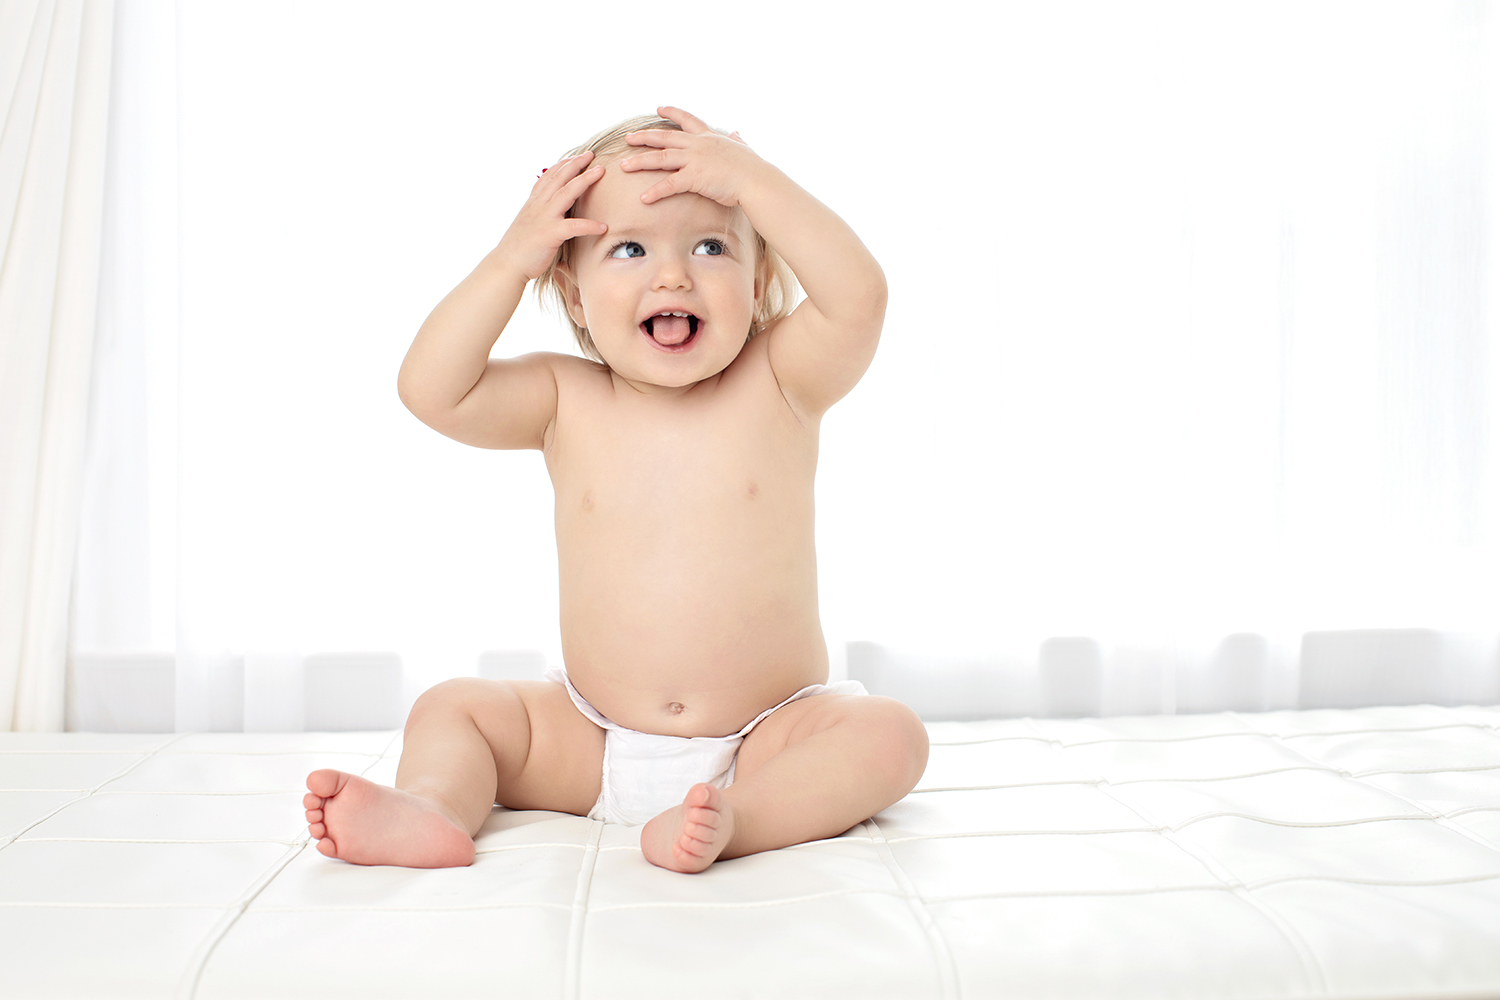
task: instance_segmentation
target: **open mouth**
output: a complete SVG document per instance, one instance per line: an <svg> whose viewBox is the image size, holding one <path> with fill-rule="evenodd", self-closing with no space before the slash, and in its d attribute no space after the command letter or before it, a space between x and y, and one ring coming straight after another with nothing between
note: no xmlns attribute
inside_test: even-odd
<svg viewBox="0 0 1500 1000"><path fill-rule="evenodd" d="M660 313L646 318L640 325L640 329L659 346L668 349L683 349L695 339L700 325L700 320L695 315L685 312L672 311Z"/></svg>

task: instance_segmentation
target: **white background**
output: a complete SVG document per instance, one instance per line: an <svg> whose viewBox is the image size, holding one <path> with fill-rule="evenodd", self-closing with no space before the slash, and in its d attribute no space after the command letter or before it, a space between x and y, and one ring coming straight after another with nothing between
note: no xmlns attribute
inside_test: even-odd
<svg viewBox="0 0 1500 1000"><path fill-rule="evenodd" d="M667 9L634 4L120 3L113 134L110 293L74 637L78 648L258 651L388 649L402 653L416 688L472 669L481 649L538 648L559 659L551 492L539 454L476 451L425 429L396 399L395 372L422 319L498 240L543 167L603 126L674 103L742 136L850 223L885 267L892 295L880 352L862 384L825 419L817 498L822 613L832 648L853 638L932 648L981 647L1060 634L1162 635L1312 627L1492 627L1500 599L1494 567L1500 532L1495 162L1500 55L1493 7L1479 4L758 4ZM494 353L573 349L563 326L527 298Z"/></svg>

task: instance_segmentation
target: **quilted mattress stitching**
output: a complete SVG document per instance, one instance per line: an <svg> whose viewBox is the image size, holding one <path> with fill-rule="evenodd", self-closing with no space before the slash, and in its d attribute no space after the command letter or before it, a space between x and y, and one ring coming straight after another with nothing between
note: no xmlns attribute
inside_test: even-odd
<svg viewBox="0 0 1500 1000"><path fill-rule="evenodd" d="M63 803L53 810L40 817L34 822L19 830L12 836L0 844L0 851L13 843L28 831L43 823L67 808L96 794L107 785L124 777L157 755L163 750L189 735L184 733L167 740L144 754L136 761L90 788L80 795ZM98 753L101 751L85 751L89 753Z"/></svg>
<svg viewBox="0 0 1500 1000"><path fill-rule="evenodd" d="M208 962L215 950L255 899L263 892L288 865L309 846L312 837L306 833L255 880L241 897L226 907L219 921L207 932L190 957L176 993L183 1000L190 1000L195 996ZM360 772L361 777L381 762L386 752L400 735L394 735L380 754L370 755L370 761Z"/></svg>
<svg viewBox="0 0 1500 1000"><path fill-rule="evenodd" d="M286 913L300 914L313 912L344 913L356 912L403 913L483 912L512 909L548 909L571 911L572 905L530 900L522 902L450 903L426 906L414 904L388 905L373 903L313 905L303 904L287 906L257 906L257 914Z"/></svg>
<svg viewBox="0 0 1500 1000"><path fill-rule="evenodd" d="M1331 882L1360 885L1402 887L1453 885L1467 884L1500 880L1500 872L1487 875L1461 876L1444 879L1419 879L1409 880L1361 878L1350 876L1326 875L1296 875L1276 876L1245 883L1247 888L1256 889L1275 884L1303 881Z"/></svg>
<svg viewBox="0 0 1500 1000"><path fill-rule="evenodd" d="M584 928L589 906L589 896L604 828L603 821L590 821L591 827L578 874L565 954L564 983L563 1000L577 1000L580 994Z"/></svg>
<svg viewBox="0 0 1500 1000"><path fill-rule="evenodd" d="M1457 765L1439 768L1390 768L1356 772L1339 771L1350 778L1360 779L1383 774L1422 774L1483 771L1500 769L1500 765L1476 765L1470 766Z"/></svg>
<svg viewBox="0 0 1500 1000"><path fill-rule="evenodd" d="M1496 769L1497 764L1473 767L1454 767L1410 770L1390 769L1354 773L1342 768L1334 768L1341 776L1401 800L1420 812L1431 822L1456 833L1496 854L1500 854L1500 846L1458 824L1452 823L1448 817L1392 790L1368 784L1363 778L1384 773L1435 773L1491 770ZM1311 755L1288 744L1288 741L1277 735L1267 734L1268 737L1291 753L1324 767L1330 766ZM1387 730L1355 730L1341 735L1356 735L1362 732L1381 733Z"/></svg>
<svg viewBox="0 0 1500 1000"><path fill-rule="evenodd" d="M220 918L201 940L188 961L177 991L178 997L188 1000L195 996L208 961L219 944L253 901L308 845L305 841L291 847L259 877L241 897L224 909Z"/></svg>
<svg viewBox="0 0 1500 1000"><path fill-rule="evenodd" d="M1257 895L1264 887L1286 882L1294 883L1299 881L1337 883L1374 887L1393 886L1402 887L1411 886L1477 885L1486 886L1481 890L1476 890L1484 899L1493 900L1493 888L1500 874L1487 874L1448 878L1440 878L1403 881L1388 879L1369 879L1331 875L1278 875L1271 877L1236 879L1232 872L1226 872L1223 876L1210 866L1209 862L1199 858L1199 863L1203 865L1205 870L1202 877L1203 886L1191 886L1149 887L1126 889L1087 889L1078 891L998 892L987 892L973 895L960 893L953 896L929 894L925 896L913 891L907 902L915 910L915 905L920 905L923 912L930 916L935 913L944 913L943 919L948 920L947 915L937 906L942 903L972 899L1027 897L1116 896L1142 896L1172 892L1187 892L1191 891L1221 893L1228 889L1243 899L1243 894L1253 890ZM1342 779L1353 779L1357 782L1362 778L1370 778L1368 782L1360 785L1365 788L1377 788L1383 794L1412 804L1422 815L1415 816L1365 817L1357 819L1323 823L1299 823L1268 819L1264 817L1235 812L1216 812L1211 814L1194 816L1185 819L1173 815L1171 819L1175 826L1155 822L1143 829L1120 831L1138 834L1152 833L1170 840L1174 840L1170 833L1182 830L1203 819L1222 816L1230 816L1257 824L1280 827L1354 827L1372 822L1399 819L1413 819L1428 818L1438 823L1445 818L1449 819L1471 813L1483 813L1492 814L1500 810L1487 796L1477 799L1471 796L1463 808L1455 808L1445 813L1432 811L1438 806L1432 805L1423 805L1432 797L1413 791L1408 791L1408 796L1397 795L1376 782L1373 776L1383 774L1439 774L1449 772L1484 771L1494 771L1499 765L1463 766L1463 765L1435 768L1390 768L1362 771L1357 768L1343 769L1320 764L1312 767L1294 762L1291 767L1280 767L1258 773L1272 774L1287 771L1295 772L1304 770L1328 772L1336 774ZM311 908L304 906L280 907L264 907L254 903L253 899L245 902L245 909L236 912L222 905L195 907L176 903L156 904L138 904L124 903L56 904L34 901L20 901L8 904L0 903L0 907L23 907L79 909L79 908L119 910L174 909L199 909L205 911L205 919L215 921L214 931L219 931L218 940L231 942L228 948L232 950L234 944L240 941L239 934L244 933L243 925L235 938L230 939L226 936L240 915L248 911L248 906L255 905L258 913L267 912L297 912L312 909L335 911L351 911L366 910L422 912L510 908L503 903L489 904L464 904L427 907L416 905L410 905L390 907L365 905L342 907L315 907ZM570 996L577 996L580 988L582 949L586 942L583 936L584 922L590 913L616 909L633 909L660 906L676 908L722 907L729 908L753 907L757 908L800 901L787 899L740 903L735 902L698 904L679 901L675 902L655 904L648 902L637 904L624 903L611 906L594 906L590 904L592 885L592 881L595 877L590 865L588 886L580 886L583 890L582 894L571 904L559 902L551 903L532 902L527 904L516 904L516 908L549 908L549 912L556 913L565 910L572 912L579 923L579 930L576 953L571 950L567 953L573 972ZM1273 718L1264 720L1269 728L1276 729L1278 733L1268 733L1257 731L1234 734L1242 737L1249 736L1265 742L1267 746L1273 746L1287 750L1296 755L1295 760L1304 761L1316 760L1308 755L1319 751L1314 747L1309 747L1307 753L1292 748L1307 743L1302 737L1311 736L1351 736L1356 737L1360 734L1369 733L1376 736L1387 733L1421 733L1431 731L1455 731L1456 727L1438 726L1403 727L1399 729L1390 729L1377 727L1372 729L1340 729L1336 732L1319 730L1303 730L1296 728L1296 722L1289 720L1283 722ZM77 782L77 788L62 788L73 795L68 801L56 809L49 811L47 815L31 823L22 831L7 841L0 842L0 847L7 846L62 810L87 799L91 795L109 796L119 790L114 784L159 753L166 750L170 743L164 743L154 748L143 747L133 752L142 755L141 759L133 762L85 792L83 785L92 778ZM1119 781L1111 781L1105 778L1098 778L1091 780L1052 781L1035 783L1024 783L1021 787L1032 784L1053 785L1092 785L1118 803L1119 798L1110 791L1116 786L1121 786L1139 781L1146 782L1163 780L1160 776L1148 778L1127 778L1122 775ZM886 838L882 830L875 826L869 834L873 843L877 835L887 846L908 840L929 839L946 839L972 835L956 831L940 834ZM205 981L201 987L196 981L187 989L187 997L206 990L211 990L218 981L222 964L216 965L212 975L205 974L207 959L213 955L206 955L199 969L199 976ZM1263 917L1275 925L1281 916L1280 909L1276 902L1280 897L1273 892L1271 900L1265 901L1257 899L1252 894L1251 902ZM1049 740L1045 738L1027 736L1026 740L1032 742L1043 742L1049 745L1049 756L1060 754L1065 760L1070 757L1069 750L1074 746L1083 745L1069 743L1065 740ZM1319 963L1320 970L1323 961L1329 962L1329 970L1337 970L1337 963L1341 956L1334 951L1324 952L1323 945L1319 943L1319 954L1312 959ZM814 894L818 896L851 895L864 891L893 897L899 893L888 889L880 888L867 890L851 889L847 893L840 891ZM1090 740L1089 743L1110 742L1139 745L1143 743L1175 743L1180 745L1187 741L1177 739L1169 740L1144 740L1132 738L1123 738L1117 741L1108 741ZM1232 775L1214 775L1205 777L1189 778L1171 778L1171 782L1205 781L1224 781L1240 776ZM271 869L265 870L257 881L266 883L259 888L264 889L280 876L280 870L273 865ZM589 953L593 961L591 968L597 968L602 943L596 932L592 941ZM1470 723L1464 723L1467 728L1476 729L1489 734L1500 735L1500 731L1493 726L1474 725ZM1343 763L1372 763L1355 756L1347 761L1337 752L1330 750L1333 759ZM605 847L598 844L598 838L595 838L596 856L594 860L597 865L597 852L605 850L637 850L637 848L623 846ZM153 792L149 794L210 795L227 793L216 793L205 789L192 792L167 793ZM1478 759L1484 760L1488 752L1489 740L1481 739L1479 743ZM931 974L925 970L925 963L920 963L911 971L915 975L920 975L925 980ZM946 929L948 934L957 936L958 932L948 924L938 925L934 920L934 925L940 934ZM567 846L580 848L586 861L589 849L583 844L575 842L568 844L556 844L557 847ZM95 839L87 837L67 838L41 838L33 837L29 840L72 840L87 841ZM542 846L537 844L506 845L505 850L521 849ZM225 962L226 949L220 948L212 954L220 956L214 960L221 963ZM955 985L953 991L949 996L957 996L961 984L958 980L955 964L954 979ZM600 881L599 888L602 894L607 884L605 877L607 870L597 876ZM1103 831L1083 831L1070 829L1050 832L1055 833L1095 833ZM976 786L976 788L1002 788L1019 787L1013 784ZM1152 818L1147 816L1139 809L1131 809L1133 813L1149 823ZM1176 843L1177 848L1187 851L1190 856L1198 857L1196 852L1188 849L1181 843ZM179 956L172 964L172 972L176 973L178 964L188 956ZM122 913L115 922L123 922L135 919L126 914ZM960 745L971 745L975 743L991 743L996 741L990 740L966 741ZM966 887L961 881L945 888L962 890ZM308 845L306 838L296 844L299 850L305 850ZM1171 754L1192 753L1191 749L1172 749ZM1324 724L1327 720L1318 719L1309 721L1312 726ZM1200 838L1189 835L1184 838L1195 845ZM200 937L200 947L208 942L211 935ZM1411 996L1417 993L1391 993L1390 996ZM896 879L897 885L901 885L901 879L896 877L899 873L892 870L892 877ZM1093 770L1104 770L1107 774L1108 768L1103 765L1096 765ZM1049 723L1030 723L1040 730ZM1413 741L1413 745L1420 746L1425 742L1419 738ZM164 843L170 841L156 841L126 841L129 842ZM1467 995L1495 995L1491 992L1480 992ZM775 915L758 919L775 921ZM369 766L372 767L385 758L382 756ZM1128 794L1124 788L1119 788L1120 796ZM1013 831L1018 834L1024 833L1029 834L1037 831ZM1423 755L1416 755L1413 760L1423 760ZM565 866L559 873L566 879ZM192 947L191 938L185 943L188 948ZM1486 851L1481 857L1494 857ZM88 753L101 753L106 751L84 751ZM196 958L198 949L194 949L192 957ZM1481 871L1486 870L1485 866L1481 865L1477 867ZM1267 906L1278 907L1267 912ZM1296 969L1295 963L1289 963L1291 969ZM1457 804L1444 799L1444 804ZM1478 829L1489 830L1488 824ZM1334 724L1341 724L1342 720L1334 720ZM1315 934L1309 940L1318 941ZM965 964L965 973L969 973L969 967ZM924 789L921 791L938 791L935 789ZM173 742L183 737L178 736L173 738ZM216 943L210 946L210 950L217 947ZM367 753L362 755L368 759L371 755ZM288 841L281 840L276 842L284 844ZM138 791L133 794L148 794ZM971 834L975 836L981 836L987 834ZM1490 843L1481 846L1492 847ZM1500 720L1500 714L1494 717ZM1335 747L1340 741L1334 741ZM1310 891L1323 892L1319 889ZM945 938L942 943L947 946ZM394 736L391 745L395 744ZM1013 736L1007 739L1018 739ZM1394 807L1388 804L1387 809ZM888 862L885 867L891 868ZM1128 804L1120 803L1128 808ZM858 843L864 839L859 837ZM595 932L600 929L596 925ZM1469 759L1474 759L1471 753ZM899 874L905 874L903 869ZM1209 860L1216 861L1216 857ZM900 925L905 926L903 920ZM1357 892L1362 890L1351 890ZM805 898L816 898L811 896Z"/></svg>
<svg viewBox="0 0 1500 1000"><path fill-rule="evenodd" d="M956 963L938 924L919 893L890 850L889 843L872 816L864 824L880 858L890 872L928 942L937 969L942 996L947 1000L956 1000L961 995Z"/></svg>
<svg viewBox="0 0 1500 1000"><path fill-rule="evenodd" d="M1197 862L1222 883L1222 889L1231 893L1261 914L1289 945L1297 956L1304 974L1317 993L1328 993L1326 974L1315 954L1302 936L1284 917L1267 904L1255 897L1239 879L1216 858L1207 852L1184 843L1170 827L1160 822L1145 809L1122 799L1111 791L1109 779L1096 773L1098 790L1155 828L1158 834ZM1047 740L1053 752L1061 756L1064 748L1057 740ZM1027 718L1025 722L1037 729L1039 735L1044 735L1033 719Z"/></svg>
<svg viewBox="0 0 1500 1000"><path fill-rule="evenodd" d="M860 895L873 895L902 898L902 893L873 888L851 888L834 890L797 896L784 896L771 899L734 901L678 900L644 901L591 906L589 912L600 913L631 910L662 909L719 909L730 910L766 908L826 899Z"/></svg>
<svg viewBox="0 0 1500 1000"><path fill-rule="evenodd" d="M1248 727L1244 732L1200 733L1177 737L1124 736L1074 741L1062 744L1069 748L1106 743L1169 743L1211 739L1256 737L1279 738L1277 734L1252 727L1239 712L1226 712ZM1491 727L1471 722L1461 721L1451 723L1404 727L1376 728L1361 728L1346 730L1319 730L1300 735L1315 735L1320 737L1348 735L1426 732L1447 729L1465 728L1487 730Z"/></svg>

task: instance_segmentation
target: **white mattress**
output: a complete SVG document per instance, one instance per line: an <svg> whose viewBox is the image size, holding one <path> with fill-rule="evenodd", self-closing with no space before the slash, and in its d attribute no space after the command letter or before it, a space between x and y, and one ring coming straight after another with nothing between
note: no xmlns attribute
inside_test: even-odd
<svg viewBox="0 0 1500 1000"><path fill-rule="evenodd" d="M391 782L400 746L397 733L202 735L0 734L0 996L19 997L681 997L1388 997L1500 995L1500 708L1411 707L1340 711L932 724L932 759L920 787L903 801L839 838L730 861L694 877L654 869L639 855L637 831L559 814L496 810L482 832L472 868L436 871L357 867L325 858L307 843L300 802L305 773L329 765Z"/></svg>

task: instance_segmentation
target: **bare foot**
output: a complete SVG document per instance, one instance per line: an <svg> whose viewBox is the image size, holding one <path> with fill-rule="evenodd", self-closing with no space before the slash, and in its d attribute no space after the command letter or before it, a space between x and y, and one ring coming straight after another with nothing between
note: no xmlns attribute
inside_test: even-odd
<svg viewBox="0 0 1500 1000"><path fill-rule="evenodd" d="M324 769L311 772L306 780L309 793L304 799L310 835L318 841L317 850L330 857L362 865L393 865L422 868L467 866L472 863L476 852L471 837L435 803L417 795L336 770Z"/></svg>
<svg viewBox="0 0 1500 1000"><path fill-rule="evenodd" d="M646 859L657 866L684 873L700 872L709 867L732 840L734 829L733 813L720 788L701 782L690 788L681 805L665 811L648 822L642 829L641 846Z"/></svg>

